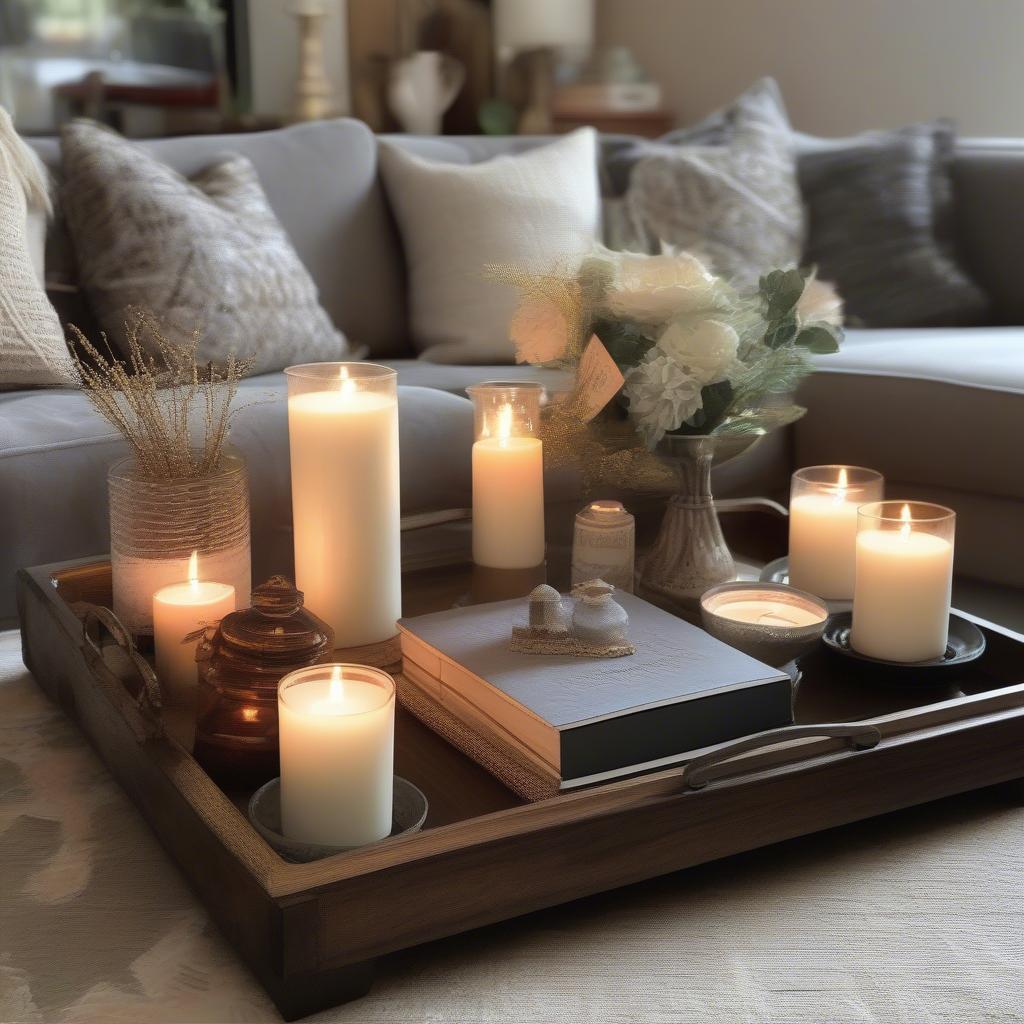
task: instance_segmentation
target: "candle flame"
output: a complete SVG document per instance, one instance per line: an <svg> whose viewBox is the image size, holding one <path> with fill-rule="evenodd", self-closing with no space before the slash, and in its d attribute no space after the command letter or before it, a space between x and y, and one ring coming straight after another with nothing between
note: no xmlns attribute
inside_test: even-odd
<svg viewBox="0 0 1024 1024"><path fill-rule="evenodd" d="M344 399L348 399L355 393L356 387L354 380L351 378L349 368L343 364L339 369L340 393Z"/></svg>
<svg viewBox="0 0 1024 1024"><path fill-rule="evenodd" d="M194 586L198 581L198 554L197 550L193 550L189 560L188 569L188 581Z"/></svg>
<svg viewBox="0 0 1024 1024"><path fill-rule="evenodd" d="M243 720L247 722L255 722L258 717L258 708L252 707L243 707L241 711Z"/></svg>
<svg viewBox="0 0 1024 1024"><path fill-rule="evenodd" d="M335 666L332 675L328 699L334 703L339 703L343 701L345 692L341 666Z"/></svg>
<svg viewBox="0 0 1024 1024"><path fill-rule="evenodd" d="M842 503L846 500L848 489L848 476L846 467L841 467L838 474L838 480L832 495L833 503L838 504Z"/></svg>
<svg viewBox="0 0 1024 1024"><path fill-rule="evenodd" d="M505 404L498 410L496 432L500 445L507 446L512 433L512 426L513 410L511 404Z"/></svg>
<svg viewBox="0 0 1024 1024"><path fill-rule="evenodd" d="M902 508L900 517L901 521L900 532L901 536L905 537L909 537L911 530L911 523L912 519L909 504L905 503Z"/></svg>

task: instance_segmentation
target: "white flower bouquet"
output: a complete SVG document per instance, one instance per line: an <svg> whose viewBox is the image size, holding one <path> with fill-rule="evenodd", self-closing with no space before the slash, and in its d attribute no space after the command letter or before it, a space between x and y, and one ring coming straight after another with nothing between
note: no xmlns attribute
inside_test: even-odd
<svg viewBox="0 0 1024 1024"><path fill-rule="evenodd" d="M575 274L535 274L504 268L496 273L520 288L522 300L509 328L519 362L574 370L581 387L580 361L595 335L621 373L623 381L606 416L624 417L651 451L667 435L759 434L797 419L804 411L790 399L797 382L813 369L811 354L836 352L842 337L842 304L834 290L810 272L796 269L775 269L762 276L755 294L742 294L688 253L652 256L601 250L584 260Z"/></svg>

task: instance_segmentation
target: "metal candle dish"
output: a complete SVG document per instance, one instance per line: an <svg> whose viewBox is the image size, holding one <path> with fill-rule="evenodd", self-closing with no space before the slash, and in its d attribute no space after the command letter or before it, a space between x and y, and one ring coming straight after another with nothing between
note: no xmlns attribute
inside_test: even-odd
<svg viewBox="0 0 1024 1024"><path fill-rule="evenodd" d="M773 667L781 667L809 650L821 639L828 617L828 608L823 600L805 591L777 583L731 582L710 588L701 598L701 612L703 627L714 637ZM729 605L765 603L764 617L753 620L741 620L726 614Z"/></svg>

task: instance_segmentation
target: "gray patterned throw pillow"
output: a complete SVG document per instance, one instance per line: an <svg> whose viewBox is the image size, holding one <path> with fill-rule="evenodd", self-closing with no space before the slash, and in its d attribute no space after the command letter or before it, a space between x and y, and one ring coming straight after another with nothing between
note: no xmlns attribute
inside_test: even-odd
<svg viewBox="0 0 1024 1024"><path fill-rule="evenodd" d="M769 78L756 83L723 116L729 128L715 135L728 138L725 145L661 146L639 160L630 176L625 202L632 225L665 246L690 251L708 263L714 271L745 287L754 284L766 268L793 265L800 261L804 236L804 219L791 131L777 85Z"/></svg>
<svg viewBox="0 0 1024 1024"><path fill-rule="evenodd" d="M961 326L985 323L990 313L989 299L958 264L952 242L952 190L949 165L954 140L951 126L944 121L828 142L819 139L800 157L799 174L810 221L806 262L817 265L820 277L834 283L843 297L847 314L853 322L872 327L928 326Z"/></svg>
<svg viewBox="0 0 1024 1024"><path fill-rule="evenodd" d="M168 338L186 337L198 326L204 333L198 356L203 361L224 362L231 353L256 359L252 373L269 372L293 363L335 360L347 351L346 341L319 304L316 286L269 205L251 163L242 156L229 156L190 180L111 131L93 123L77 121L62 131L62 203L79 265L81 281L98 322L115 345L122 340L127 307L142 307L163 320Z"/></svg>

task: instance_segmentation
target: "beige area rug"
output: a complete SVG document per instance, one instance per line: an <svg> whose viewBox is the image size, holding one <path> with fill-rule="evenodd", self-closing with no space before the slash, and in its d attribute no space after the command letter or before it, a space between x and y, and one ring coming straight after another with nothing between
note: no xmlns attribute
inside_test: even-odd
<svg viewBox="0 0 1024 1024"><path fill-rule="evenodd" d="M382 963L375 988L367 998L308 1019L317 1022L553 1022L757 1022L957 1024L1021 1021L1024 1002L1024 813L1005 788L976 793L741 856L395 956ZM0 634L0 1022L133 1024L278 1021L275 1009L220 936L134 809L76 730L38 690L20 663L17 634Z"/></svg>

